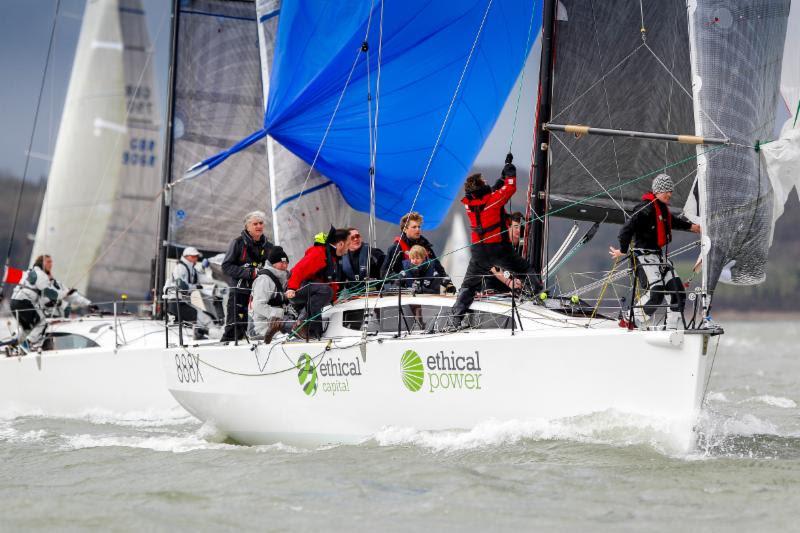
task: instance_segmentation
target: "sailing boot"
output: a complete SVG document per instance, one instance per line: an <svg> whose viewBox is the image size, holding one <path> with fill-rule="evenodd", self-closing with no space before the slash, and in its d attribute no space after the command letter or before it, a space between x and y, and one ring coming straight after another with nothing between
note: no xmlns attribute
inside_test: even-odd
<svg viewBox="0 0 800 533"><path fill-rule="evenodd" d="M272 318L269 323L265 332L264 337L264 343L267 344L271 343L273 338L275 334L281 331L282 325L282 318Z"/></svg>

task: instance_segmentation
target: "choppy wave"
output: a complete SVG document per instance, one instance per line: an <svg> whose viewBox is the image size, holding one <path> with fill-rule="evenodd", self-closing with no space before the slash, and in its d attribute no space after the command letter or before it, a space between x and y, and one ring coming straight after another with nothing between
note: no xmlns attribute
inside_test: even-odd
<svg viewBox="0 0 800 533"><path fill-rule="evenodd" d="M150 428L198 423L198 421L181 408L176 407L168 410L148 410L124 412L116 412L100 409L94 409L72 414L60 414L46 413L39 409L29 410L8 410L0 413L0 421L11 421L23 418L32 418L74 420L84 421L96 425L115 425L138 428Z"/></svg>
<svg viewBox="0 0 800 533"><path fill-rule="evenodd" d="M681 453L689 447L692 437L685 429L686 425L674 420L660 419L610 410L588 415L552 420L541 419L526 421L514 420L501 422L491 421L480 424L468 431L426 431L409 428L388 427L374 435L374 440L381 446L413 445L439 452L457 451L514 444L528 440L562 440L622 446L647 445L662 453L669 454Z"/></svg>
<svg viewBox="0 0 800 533"><path fill-rule="evenodd" d="M769 395L762 395L750 398L743 401L760 402L772 406L786 409L795 408L797 407L797 403L793 400L788 398Z"/></svg>

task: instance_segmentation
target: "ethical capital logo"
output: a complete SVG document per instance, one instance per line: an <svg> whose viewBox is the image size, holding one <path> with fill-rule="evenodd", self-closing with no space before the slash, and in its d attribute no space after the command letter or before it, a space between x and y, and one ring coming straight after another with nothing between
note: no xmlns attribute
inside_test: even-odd
<svg viewBox="0 0 800 533"><path fill-rule="evenodd" d="M313 362L311 357L308 354L304 353L299 357L296 367L298 368L298 380L305 394L312 397L317 391L317 369Z"/></svg>
<svg viewBox="0 0 800 533"><path fill-rule="evenodd" d="M405 386L409 391L416 392L420 390L424 381L424 367L421 359L415 351L411 350L406 350L401 358L402 379Z"/></svg>

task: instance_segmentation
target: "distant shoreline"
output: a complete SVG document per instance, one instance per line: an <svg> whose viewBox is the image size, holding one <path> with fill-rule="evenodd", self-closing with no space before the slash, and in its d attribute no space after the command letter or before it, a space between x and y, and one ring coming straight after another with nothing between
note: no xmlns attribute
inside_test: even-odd
<svg viewBox="0 0 800 533"><path fill-rule="evenodd" d="M794 320L800 320L800 311L754 311L732 310L726 310L711 313L715 320L720 322L732 320L767 321L779 320L783 321Z"/></svg>

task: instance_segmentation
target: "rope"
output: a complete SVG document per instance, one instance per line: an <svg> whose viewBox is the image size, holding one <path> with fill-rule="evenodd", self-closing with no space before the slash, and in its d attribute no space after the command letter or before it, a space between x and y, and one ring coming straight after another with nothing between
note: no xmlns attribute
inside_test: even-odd
<svg viewBox="0 0 800 533"><path fill-rule="evenodd" d="M613 265L611 270L610 270L605 283L603 284L601 292L594 307L591 315L589 321L589 325L595 317L597 311L604 296L608 286L611 278L619 263L619 258L616 258Z"/></svg>
<svg viewBox="0 0 800 533"><path fill-rule="evenodd" d="M40 109L42 96L46 80L46 75L49 67L50 59L53 49L53 45L60 7L60 0L57 0L49 40L45 62L45 67L43 71L33 119L33 123L28 145L21 183L17 198L14 216L4 263L5 268L9 266L16 230L18 224L19 212L31 156L32 147L36 130L36 126Z"/></svg>
<svg viewBox="0 0 800 533"><path fill-rule="evenodd" d="M525 47L523 53L522 70L518 86L518 90L515 107L513 118L512 129L509 142L508 152L511 153L516 128L519 106L526 73L525 64L530 44L530 40L534 18L536 11L535 7L536 1L534 0L531 6L531 14Z"/></svg>

